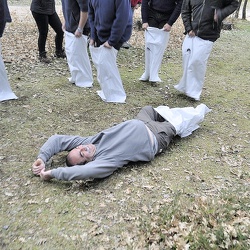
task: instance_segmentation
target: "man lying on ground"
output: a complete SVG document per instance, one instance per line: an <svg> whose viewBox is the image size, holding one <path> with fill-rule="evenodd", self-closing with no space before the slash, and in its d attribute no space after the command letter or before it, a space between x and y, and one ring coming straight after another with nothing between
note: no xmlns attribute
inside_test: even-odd
<svg viewBox="0 0 250 250"><path fill-rule="evenodd" d="M171 109L166 106L160 106L155 109L149 105L142 108L135 119L129 120L107 129L100 132L95 135L85 137L66 135L54 135L49 138L41 148L37 158L32 167L33 174L40 176L42 180L49 180L53 178L60 180L81 180L89 178L103 178L109 176L116 170L131 162L136 162L140 161L147 162L153 160L155 156L165 151L173 138L177 135L184 137L190 135L193 131L199 127L199 123L203 120L206 113L210 111L206 105L201 104L194 108L189 107L185 108L175 108ZM60 167L50 170L45 170L45 163L54 155L63 151L69 151L66 160L67 167Z"/></svg>

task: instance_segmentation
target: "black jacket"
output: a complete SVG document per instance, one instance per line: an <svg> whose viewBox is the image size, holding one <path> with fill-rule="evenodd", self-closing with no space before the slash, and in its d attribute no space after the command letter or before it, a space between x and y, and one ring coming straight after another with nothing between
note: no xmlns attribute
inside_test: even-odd
<svg viewBox="0 0 250 250"><path fill-rule="evenodd" d="M183 0L142 0L141 10L142 22L144 23L148 23L148 9L151 8L157 12L160 13L165 14L168 19L168 21L167 23L172 26L178 18L180 14L182 4Z"/></svg>
<svg viewBox="0 0 250 250"><path fill-rule="evenodd" d="M209 40L213 42L217 40L220 36L221 29L221 25L223 20L224 19L231 14L237 9L239 4L237 0L184 0L183 3L181 13L182 18L185 29L185 34L192 30L194 31L197 36L205 40ZM214 20L214 14L217 13L218 19L216 23Z"/></svg>
<svg viewBox="0 0 250 250"><path fill-rule="evenodd" d="M30 10L33 12L41 14L50 15L54 14L56 12L55 5L55 0L32 0Z"/></svg>

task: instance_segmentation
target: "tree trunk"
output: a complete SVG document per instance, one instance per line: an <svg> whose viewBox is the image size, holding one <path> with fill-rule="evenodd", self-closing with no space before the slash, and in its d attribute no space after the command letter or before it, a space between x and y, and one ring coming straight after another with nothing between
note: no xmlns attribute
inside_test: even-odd
<svg viewBox="0 0 250 250"><path fill-rule="evenodd" d="M242 11L242 19L245 20L246 20L246 9L248 0L245 0L244 3Z"/></svg>
<svg viewBox="0 0 250 250"><path fill-rule="evenodd" d="M239 6L235 12L235 18L238 18L239 16L239 12L242 1L243 0L239 0Z"/></svg>

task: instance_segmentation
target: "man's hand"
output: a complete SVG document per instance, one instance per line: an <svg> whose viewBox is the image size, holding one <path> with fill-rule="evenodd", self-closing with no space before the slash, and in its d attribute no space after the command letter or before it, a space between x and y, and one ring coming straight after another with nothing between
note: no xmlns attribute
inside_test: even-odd
<svg viewBox="0 0 250 250"><path fill-rule="evenodd" d="M107 40L103 45L104 45L104 47L111 49L112 48L111 44L110 46Z"/></svg>
<svg viewBox="0 0 250 250"><path fill-rule="evenodd" d="M147 30L148 26L149 27L148 23L143 23L142 25L142 29L145 30Z"/></svg>
<svg viewBox="0 0 250 250"><path fill-rule="evenodd" d="M217 22L218 22L218 18L217 11L215 8L214 17L214 21Z"/></svg>
<svg viewBox="0 0 250 250"><path fill-rule="evenodd" d="M167 23L163 26L163 30L167 32L170 32L172 26L171 26Z"/></svg>
<svg viewBox="0 0 250 250"><path fill-rule="evenodd" d="M45 169L43 169L42 171L41 169L40 175L41 179L45 181L47 181L53 178L51 174L51 170L45 171Z"/></svg>
<svg viewBox="0 0 250 250"><path fill-rule="evenodd" d="M138 9L139 8L141 4L136 4L136 7L135 5L134 9Z"/></svg>
<svg viewBox="0 0 250 250"><path fill-rule="evenodd" d="M94 40L90 38L89 43L90 46L95 46L95 41Z"/></svg>
<svg viewBox="0 0 250 250"><path fill-rule="evenodd" d="M78 38L82 36L83 29L82 29L78 27L75 32L74 34L76 38L77 36Z"/></svg>
<svg viewBox="0 0 250 250"><path fill-rule="evenodd" d="M64 22L62 25L62 29L65 33L66 30L66 27Z"/></svg>
<svg viewBox="0 0 250 250"><path fill-rule="evenodd" d="M189 31L188 35L191 37L195 37L195 33L192 29L191 31Z"/></svg>
<svg viewBox="0 0 250 250"><path fill-rule="evenodd" d="M32 168L32 172L36 175L40 175L40 172L45 169L45 164L42 159L38 159L33 163Z"/></svg>

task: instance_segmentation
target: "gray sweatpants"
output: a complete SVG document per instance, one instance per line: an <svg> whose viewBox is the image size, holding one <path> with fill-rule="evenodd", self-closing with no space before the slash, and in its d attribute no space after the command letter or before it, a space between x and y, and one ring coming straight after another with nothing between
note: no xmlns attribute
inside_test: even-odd
<svg viewBox="0 0 250 250"><path fill-rule="evenodd" d="M155 110L152 106L146 106L141 109L136 118L137 119L143 121L145 124L152 132L155 136L157 140L158 144L158 153L160 153L166 150L173 137L176 136L176 131L174 127L171 123L167 121L158 113Z"/></svg>

